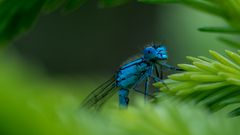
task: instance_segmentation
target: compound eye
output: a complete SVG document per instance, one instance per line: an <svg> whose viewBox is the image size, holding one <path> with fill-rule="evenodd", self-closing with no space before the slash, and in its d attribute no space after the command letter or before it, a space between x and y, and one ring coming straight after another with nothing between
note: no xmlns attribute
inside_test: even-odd
<svg viewBox="0 0 240 135"><path fill-rule="evenodd" d="M151 47L148 47L144 49L144 55L149 56L147 57L151 56L151 55L156 53L156 50L155 49Z"/></svg>

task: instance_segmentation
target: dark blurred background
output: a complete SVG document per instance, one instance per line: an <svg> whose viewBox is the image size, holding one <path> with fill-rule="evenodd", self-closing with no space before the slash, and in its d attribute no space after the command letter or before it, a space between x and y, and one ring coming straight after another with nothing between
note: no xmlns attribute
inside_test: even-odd
<svg viewBox="0 0 240 135"><path fill-rule="evenodd" d="M223 25L223 21L219 19L180 5L150 5L138 3L132 3L112 8L98 8L97 2L89 1L77 11L69 14L64 14L60 11L41 16L31 31L14 42L12 48L16 48L20 55L30 62L36 63L44 68L50 76L66 75L93 74L97 73L102 74L110 74L114 72L121 63L138 53L142 50L147 43L165 43L169 52L169 63L172 65L185 62L185 55L191 55L195 56L200 55L208 55L208 49L222 50L228 47L215 40L216 34L203 33L197 31L197 27L213 24Z"/></svg>

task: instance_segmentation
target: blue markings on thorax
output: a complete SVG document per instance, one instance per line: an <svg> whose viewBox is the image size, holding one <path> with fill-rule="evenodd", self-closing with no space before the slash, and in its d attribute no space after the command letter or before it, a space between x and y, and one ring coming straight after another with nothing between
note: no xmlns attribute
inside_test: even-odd
<svg viewBox="0 0 240 135"><path fill-rule="evenodd" d="M117 86L119 87L128 89L132 87L139 79L147 70L149 67L149 65L142 59L144 58L139 58L141 59L137 59L120 67L119 72L118 70L116 81L117 79Z"/></svg>

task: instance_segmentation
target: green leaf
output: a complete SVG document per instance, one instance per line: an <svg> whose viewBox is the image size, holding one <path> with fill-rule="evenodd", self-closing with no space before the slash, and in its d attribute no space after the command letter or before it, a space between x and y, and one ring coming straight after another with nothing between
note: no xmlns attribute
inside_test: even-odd
<svg viewBox="0 0 240 135"><path fill-rule="evenodd" d="M211 63L215 61L211 59L204 56L199 56L197 57L207 62L210 62Z"/></svg>
<svg viewBox="0 0 240 135"><path fill-rule="evenodd" d="M59 7L63 5L63 3L67 0L46 0L46 1L43 7L43 11L47 13L53 12L53 11L58 9Z"/></svg>
<svg viewBox="0 0 240 135"><path fill-rule="evenodd" d="M179 67L184 70L189 71L200 71L201 69L195 66L196 65L184 64L178 64Z"/></svg>
<svg viewBox="0 0 240 135"><path fill-rule="evenodd" d="M238 69L240 72L240 66L236 64L230 60L220 54L215 51L210 50L209 53L217 60L225 66L229 66L230 69L232 67Z"/></svg>
<svg viewBox="0 0 240 135"><path fill-rule="evenodd" d="M137 0L140 2L148 3L152 4L156 4L169 3L179 3L183 1L181 0Z"/></svg>
<svg viewBox="0 0 240 135"><path fill-rule="evenodd" d="M239 107L235 109L230 112L229 115L231 117L239 116L240 114L240 107Z"/></svg>
<svg viewBox="0 0 240 135"><path fill-rule="evenodd" d="M88 1L89 0L70 0L66 1L64 9L65 12L71 12L77 9Z"/></svg>
<svg viewBox="0 0 240 135"><path fill-rule="evenodd" d="M236 34L240 34L240 31L232 28L218 27L201 27L203 28L199 28L198 30L204 32L214 32L223 33Z"/></svg>
<svg viewBox="0 0 240 135"><path fill-rule="evenodd" d="M189 6L202 11L212 14L223 17L223 18L227 18L228 16L228 14L219 6L217 2L215 3L214 1L214 3L206 1L200 0L182 0L183 3Z"/></svg>
<svg viewBox="0 0 240 135"><path fill-rule="evenodd" d="M237 64L240 65L240 56L238 54L228 50L225 50L226 54Z"/></svg>
<svg viewBox="0 0 240 135"><path fill-rule="evenodd" d="M14 0L10 0L12 1L3 1L0 5L0 18L3 18L3 23L0 23L0 43L3 42L5 42L14 38L18 35L24 32L30 28L31 27L41 11L43 5L45 1L43 0L42 1L36 0L32 0L31 2L27 0L23 0L19 2L20 1Z"/></svg>
<svg viewBox="0 0 240 135"><path fill-rule="evenodd" d="M101 8L106 7L114 7L119 6L130 2L133 0L99 0L99 7L103 7Z"/></svg>
<svg viewBox="0 0 240 135"><path fill-rule="evenodd" d="M220 41L225 43L233 47L238 48L240 47L240 42L238 41L234 41L224 37L220 37L219 39Z"/></svg>

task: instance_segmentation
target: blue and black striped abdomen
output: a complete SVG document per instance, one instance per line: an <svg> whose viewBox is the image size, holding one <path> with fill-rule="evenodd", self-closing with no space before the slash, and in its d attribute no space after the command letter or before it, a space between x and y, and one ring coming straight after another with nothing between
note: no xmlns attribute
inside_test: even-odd
<svg viewBox="0 0 240 135"><path fill-rule="evenodd" d="M121 67L120 68L117 74L116 81L117 86L123 88L130 89L139 79L144 73L148 70L149 66L142 58L136 60L126 64Z"/></svg>

